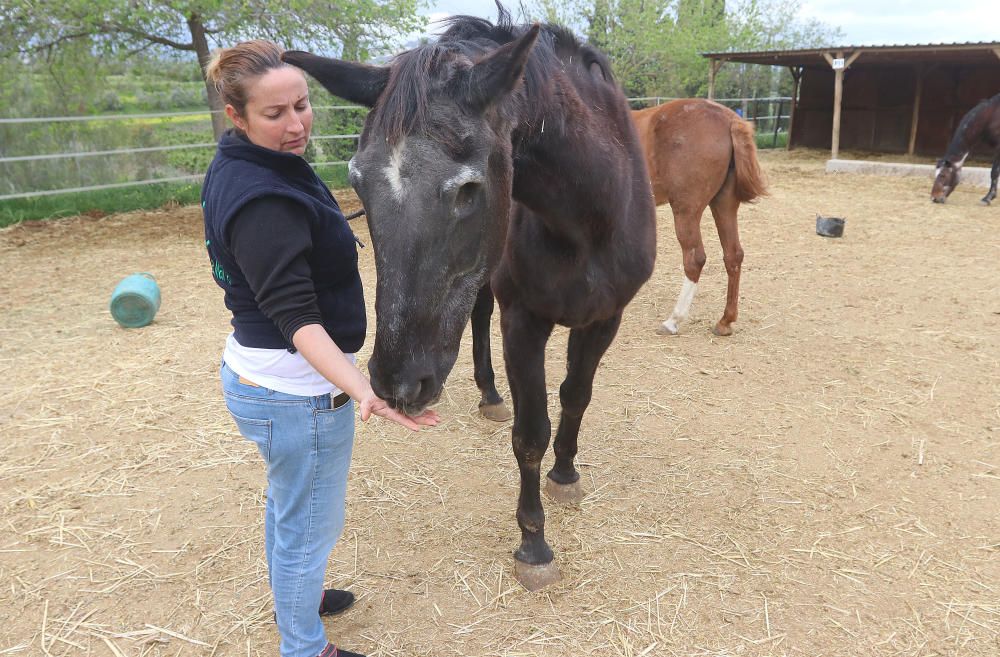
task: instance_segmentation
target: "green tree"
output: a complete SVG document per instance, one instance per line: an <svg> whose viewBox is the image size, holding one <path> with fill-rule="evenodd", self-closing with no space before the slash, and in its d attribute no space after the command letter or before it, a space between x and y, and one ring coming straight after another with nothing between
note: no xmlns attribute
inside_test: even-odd
<svg viewBox="0 0 1000 657"><path fill-rule="evenodd" d="M611 60L617 77L629 96L670 96L685 97L704 96L707 92L707 61L700 55L704 52L796 48L826 45L841 37L839 31L821 23L800 19L800 0L675 0L572 0L568 3L557 0L536 0L530 11L545 20L562 23L585 35L588 41L605 52ZM767 94L781 83L781 76L768 67L731 65L724 67L716 83L717 94L746 96Z"/></svg>
<svg viewBox="0 0 1000 657"><path fill-rule="evenodd" d="M648 90L656 87L661 77L662 56L661 47L675 23L674 0L572 0L565 2L558 0L538 0L532 12L548 22L566 25L584 36L589 43L602 50L611 60L616 77L629 95L642 95Z"/></svg>
<svg viewBox="0 0 1000 657"><path fill-rule="evenodd" d="M0 57L44 53L54 55L82 42L106 56L126 57L134 53L158 48L176 52L189 52L196 56L204 81L204 71L210 59L212 45L229 45L243 39L257 37L270 38L283 45L319 51L352 59L361 59L397 46L403 35L424 27L425 19L416 12L425 0L354 0L348 4L319 0L285 0L281 2L262 0L160 0L0 0ZM223 105L213 85L206 83L208 103L212 110L221 110ZM213 127L217 137L225 127L225 118L218 112L213 115Z"/></svg>

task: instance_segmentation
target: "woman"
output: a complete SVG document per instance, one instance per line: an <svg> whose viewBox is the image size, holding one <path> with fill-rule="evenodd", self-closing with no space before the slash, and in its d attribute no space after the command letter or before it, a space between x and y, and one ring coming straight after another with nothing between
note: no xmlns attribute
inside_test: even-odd
<svg viewBox="0 0 1000 657"><path fill-rule="evenodd" d="M304 73L280 61L281 49L268 41L249 41L216 53L206 72L226 104L224 110L235 126L220 138L217 153L206 174L202 193L207 247L215 280L223 288L233 327L224 351L221 375L226 403L242 435L256 444L266 464L268 484L265 523L265 547L282 657L330 657L339 653L327 640L319 614L342 612L354 602L350 591L322 590L326 561L343 528L347 479L354 437L354 401L359 404L362 421L375 414L415 430L438 423L433 410L411 418L393 409L375 395L366 377L357 369L355 355L365 339L366 315L354 236L330 191L303 159L313 119ZM340 657L359 655L340 649Z"/></svg>

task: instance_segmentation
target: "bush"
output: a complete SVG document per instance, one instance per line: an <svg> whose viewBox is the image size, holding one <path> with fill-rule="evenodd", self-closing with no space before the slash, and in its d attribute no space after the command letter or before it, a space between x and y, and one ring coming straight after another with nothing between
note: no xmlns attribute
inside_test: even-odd
<svg viewBox="0 0 1000 657"><path fill-rule="evenodd" d="M185 108L202 105L201 97L197 90L181 86L177 86L169 93L169 100L171 108Z"/></svg>
<svg viewBox="0 0 1000 657"><path fill-rule="evenodd" d="M108 90L100 97L97 104L100 110L106 112L110 112L121 111L124 107L122 100L116 92L112 90Z"/></svg>

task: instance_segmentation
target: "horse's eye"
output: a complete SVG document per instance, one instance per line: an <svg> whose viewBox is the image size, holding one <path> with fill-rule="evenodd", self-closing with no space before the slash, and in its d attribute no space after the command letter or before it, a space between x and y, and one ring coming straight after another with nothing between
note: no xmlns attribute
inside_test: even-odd
<svg viewBox="0 0 1000 657"><path fill-rule="evenodd" d="M476 202L481 192L482 184L474 182L467 182L460 187L455 198L455 210L456 214L460 219L470 215L476 206Z"/></svg>

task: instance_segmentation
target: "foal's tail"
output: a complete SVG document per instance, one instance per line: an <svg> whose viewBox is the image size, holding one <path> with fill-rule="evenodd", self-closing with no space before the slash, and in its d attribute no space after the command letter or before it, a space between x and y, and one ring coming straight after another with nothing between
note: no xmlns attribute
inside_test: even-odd
<svg viewBox="0 0 1000 657"><path fill-rule="evenodd" d="M735 117L730 126L732 140L734 152L733 158L735 171L736 194L739 201L743 203L752 201L767 194L767 182L757 157L753 125L746 121Z"/></svg>

